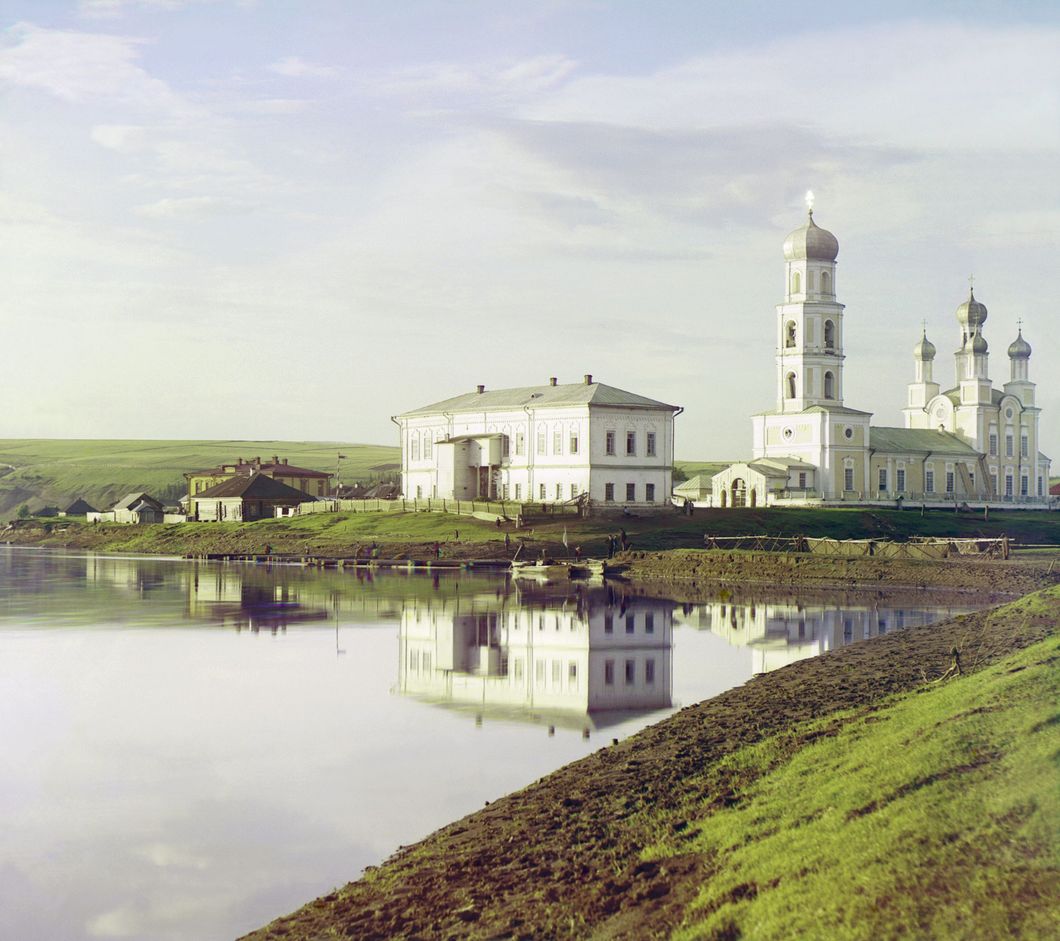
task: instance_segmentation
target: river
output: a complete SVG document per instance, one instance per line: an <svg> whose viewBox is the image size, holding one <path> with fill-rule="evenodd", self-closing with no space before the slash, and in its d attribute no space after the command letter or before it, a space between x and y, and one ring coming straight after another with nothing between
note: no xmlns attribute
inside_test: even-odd
<svg viewBox="0 0 1060 941"><path fill-rule="evenodd" d="M818 592L811 597L719 592L711 602L692 605L637 597L622 585L558 587L516 583L500 575L356 572L0 548L0 937L23 939L141 938L198 941L232 938L343 884L404 845L502 795L757 673L904 626L931 622L975 607L918 599L855 599Z"/></svg>

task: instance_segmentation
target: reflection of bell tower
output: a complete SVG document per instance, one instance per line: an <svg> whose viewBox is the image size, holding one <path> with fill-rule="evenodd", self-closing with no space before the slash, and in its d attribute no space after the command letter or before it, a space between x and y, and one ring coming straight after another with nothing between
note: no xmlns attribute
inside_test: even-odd
<svg viewBox="0 0 1060 941"><path fill-rule="evenodd" d="M798 413L811 406L843 406L842 366L843 362L842 319L844 306L835 300L835 273L838 241L832 233L817 226L813 220L812 193L807 193L809 210L807 223L789 234L784 244L786 282L785 301L777 306L777 412Z"/></svg>

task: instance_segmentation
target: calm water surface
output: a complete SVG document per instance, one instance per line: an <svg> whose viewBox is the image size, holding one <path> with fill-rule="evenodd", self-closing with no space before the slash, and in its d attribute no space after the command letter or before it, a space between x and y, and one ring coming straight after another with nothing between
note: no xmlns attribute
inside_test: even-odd
<svg viewBox="0 0 1060 941"><path fill-rule="evenodd" d="M348 881L404 844L686 705L739 685L756 673L903 626L930 622L973 607L878 599L721 595L709 604L691 605L627 596L622 588L525 586L501 576L362 575L295 568L82 555L0 546L0 939L230 939Z"/></svg>

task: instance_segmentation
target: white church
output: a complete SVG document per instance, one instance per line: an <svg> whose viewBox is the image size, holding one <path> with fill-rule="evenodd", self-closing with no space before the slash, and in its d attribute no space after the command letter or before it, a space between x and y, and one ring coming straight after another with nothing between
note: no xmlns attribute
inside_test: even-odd
<svg viewBox="0 0 1060 941"><path fill-rule="evenodd" d="M1046 508L1050 460L1038 450L1039 411L1028 369L1031 348L1020 332L1008 349L1009 380L995 389L988 371L988 345L983 331L988 309L972 295L957 308L958 339L953 387L943 390L933 373L936 348L924 334L914 348L914 381L909 384L903 427L872 426L870 413L844 404L844 306L836 298L836 267L839 245L835 235L814 223L812 205L806 223L788 235L784 247L786 296L776 309L776 408L753 416L753 459L733 464L712 478L711 506L722 507L914 502L935 506L962 502Z"/></svg>

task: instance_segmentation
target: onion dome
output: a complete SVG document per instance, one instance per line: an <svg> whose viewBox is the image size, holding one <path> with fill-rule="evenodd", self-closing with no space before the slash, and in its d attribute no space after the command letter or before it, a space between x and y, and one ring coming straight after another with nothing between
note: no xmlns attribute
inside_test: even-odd
<svg viewBox="0 0 1060 941"><path fill-rule="evenodd" d="M1022 331L1020 327L1016 340L1008 347L1008 356L1013 359L1028 359L1032 351L1030 344L1022 337Z"/></svg>
<svg viewBox="0 0 1060 941"><path fill-rule="evenodd" d="M838 241L832 233L816 225L813 220L813 213L810 209L807 223L789 234L784 243L783 250L785 259L789 261L806 259L831 262L835 262L839 249Z"/></svg>
<svg viewBox="0 0 1060 941"><path fill-rule="evenodd" d="M926 336L926 328L920 340L914 347L913 352L915 359L922 361L931 361L935 358L936 352L936 348Z"/></svg>
<svg viewBox="0 0 1060 941"><path fill-rule="evenodd" d="M977 330L970 342L971 351L975 354L986 354L988 351L988 344L981 332Z"/></svg>
<svg viewBox="0 0 1060 941"><path fill-rule="evenodd" d="M957 308L956 317L960 324L967 327L969 332L973 332L984 323L987 318L987 307L974 298L974 293L970 290L969 299Z"/></svg>

